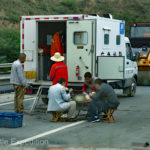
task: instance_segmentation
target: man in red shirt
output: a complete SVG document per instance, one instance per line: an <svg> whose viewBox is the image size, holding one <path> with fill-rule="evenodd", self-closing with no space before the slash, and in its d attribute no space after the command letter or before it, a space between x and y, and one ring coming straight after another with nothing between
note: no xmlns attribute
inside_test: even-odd
<svg viewBox="0 0 150 150"><path fill-rule="evenodd" d="M57 84L59 79L64 78L66 81L66 88L68 85L68 70L67 65L62 61L64 61L64 57L62 56L61 55L61 54L57 52L52 58L51 56L51 60L55 62L56 63L52 65L49 76L50 80L54 81L53 82L53 85Z"/></svg>
<svg viewBox="0 0 150 150"><path fill-rule="evenodd" d="M84 93L88 93L88 94L96 91L95 84L95 80L98 78L94 77L96 78L92 77L92 74L90 72L86 72L84 76L85 80L85 81L82 88L82 92Z"/></svg>

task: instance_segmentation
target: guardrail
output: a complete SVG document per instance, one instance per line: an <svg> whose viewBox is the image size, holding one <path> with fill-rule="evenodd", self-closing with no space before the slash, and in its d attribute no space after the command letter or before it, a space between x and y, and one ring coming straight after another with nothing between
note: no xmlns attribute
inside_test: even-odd
<svg viewBox="0 0 150 150"><path fill-rule="evenodd" d="M4 87L1 86L10 86L10 71L12 64L13 63L2 63L4 64L0 64L0 92L1 94L2 90Z"/></svg>
<svg viewBox="0 0 150 150"><path fill-rule="evenodd" d="M5 64L0 64L0 68L8 68L12 66L12 63L3 63Z"/></svg>

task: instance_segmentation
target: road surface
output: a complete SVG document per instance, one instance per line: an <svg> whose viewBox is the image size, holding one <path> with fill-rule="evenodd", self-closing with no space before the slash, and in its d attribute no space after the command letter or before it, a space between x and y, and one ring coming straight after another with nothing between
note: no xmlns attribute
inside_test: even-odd
<svg viewBox="0 0 150 150"><path fill-rule="evenodd" d="M31 115L24 115L23 128L11 129L0 128L0 145L3 146L9 145L14 146L21 146L19 145L28 146L56 146L87 147L102 147L109 148L107 147L116 148L129 148L133 142L150 142L150 87L138 87L136 97L128 97L120 95L119 91L119 99L121 104L115 114L115 117L118 123L102 123L104 122L96 123L90 123L85 120L76 122L63 122L55 123L49 122L51 115L42 110L43 111L37 111ZM4 95L0 95L0 111L2 112L13 111L13 104L11 100L6 102L3 98L6 98L6 95L2 94ZM27 96L24 103L26 111L29 111L31 107L33 102L33 98ZM13 97L13 93L10 97L10 100Z"/></svg>

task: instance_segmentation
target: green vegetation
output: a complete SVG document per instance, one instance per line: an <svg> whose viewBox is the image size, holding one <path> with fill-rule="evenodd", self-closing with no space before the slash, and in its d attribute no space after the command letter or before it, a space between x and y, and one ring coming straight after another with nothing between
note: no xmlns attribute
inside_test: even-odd
<svg viewBox="0 0 150 150"><path fill-rule="evenodd" d="M8 28L4 28L0 30L0 63L4 63L11 62L18 57L20 45L20 40L19 31L12 29Z"/></svg>
<svg viewBox="0 0 150 150"><path fill-rule="evenodd" d="M86 14L97 14L101 15L106 13L110 13L117 19L122 19L126 21L126 33L128 36L129 25L128 27L128 22L143 21L143 22L148 21L150 21L149 15L150 13L150 0L95 0L1 0L0 11L0 63L11 62L16 59L19 53L20 45L19 41L20 37L19 32L19 26L20 16L27 15L40 15L63 14L77 14L81 13Z"/></svg>

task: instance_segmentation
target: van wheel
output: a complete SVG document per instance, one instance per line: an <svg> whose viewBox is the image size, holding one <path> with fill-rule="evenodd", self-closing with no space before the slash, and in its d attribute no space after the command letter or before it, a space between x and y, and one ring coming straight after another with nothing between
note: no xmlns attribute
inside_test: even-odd
<svg viewBox="0 0 150 150"><path fill-rule="evenodd" d="M136 93L136 82L135 79L129 88L128 91L128 96L130 97L134 97Z"/></svg>
<svg viewBox="0 0 150 150"><path fill-rule="evenodd" d="M47 105L48 105L48 98L42 98L42 102Z"/></svg>

